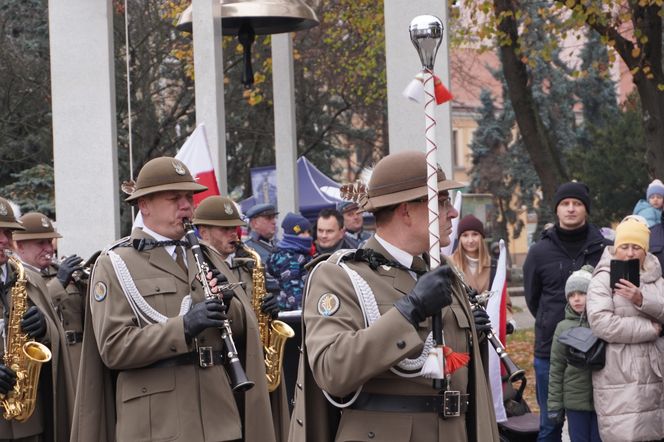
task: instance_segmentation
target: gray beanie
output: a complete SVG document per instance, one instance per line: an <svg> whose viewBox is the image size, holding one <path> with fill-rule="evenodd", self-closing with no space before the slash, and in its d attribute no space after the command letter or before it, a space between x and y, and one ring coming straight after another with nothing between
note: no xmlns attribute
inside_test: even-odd
<svg viewBox="0 0 664 442"><path fill-rule="evenodd" d="M578 271L574 271L569 277L566 282L565 287L565 291L566 299L568 299L571 294L575 292L579 292L586 293L591 279L594 267L590 265L584 265Z"/></svg>

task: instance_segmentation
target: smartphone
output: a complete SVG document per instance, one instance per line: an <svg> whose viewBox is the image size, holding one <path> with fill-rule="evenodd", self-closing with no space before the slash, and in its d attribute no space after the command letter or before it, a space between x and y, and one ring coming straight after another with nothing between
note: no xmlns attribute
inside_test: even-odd
<svg viewBox="0 0 664 442"><path fill-rule="evenodd" d="M619 260L611 260L610 267L610 281L611 289L615 289L615 284L620 281L621 278L629 281L636 286L639 287L640 283L640 261L637 259L625 260L627 261Z"/></svg>

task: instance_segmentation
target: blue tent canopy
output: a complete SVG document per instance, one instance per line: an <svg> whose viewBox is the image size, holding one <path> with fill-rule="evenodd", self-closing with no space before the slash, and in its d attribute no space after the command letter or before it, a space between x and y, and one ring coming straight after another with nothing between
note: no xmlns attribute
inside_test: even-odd
<svg viewBox="0 0 664 442"><path fill-rule="evenodd" d="M297 161L298 191L299 199L299 210L301 214L312 221L316 219L319 212L325 208L334 208L341 200L320 189L325 187L336 189L340 188L340 185L325 175L304 157L300 157ZM277 205L275 187L273 183L276 183L276 170L274 166L251 168L252 178L253 196L240 202L241 209L244 213L255 204L269 202Z"/></svg>

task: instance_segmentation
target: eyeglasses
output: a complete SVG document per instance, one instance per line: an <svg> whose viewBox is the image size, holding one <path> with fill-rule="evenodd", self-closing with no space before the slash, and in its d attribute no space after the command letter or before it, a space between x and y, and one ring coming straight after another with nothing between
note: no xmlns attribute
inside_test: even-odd
<svg viewBox="0 0 664 442"><path fill-rule="evenodd" d="M439 207L444 208L442 209L448 210L452 205L450 196L439 195L438 199L438 203ZM428 203L428 197L422 197L422 198L410 201L410 202L421 203Z"/></svg>

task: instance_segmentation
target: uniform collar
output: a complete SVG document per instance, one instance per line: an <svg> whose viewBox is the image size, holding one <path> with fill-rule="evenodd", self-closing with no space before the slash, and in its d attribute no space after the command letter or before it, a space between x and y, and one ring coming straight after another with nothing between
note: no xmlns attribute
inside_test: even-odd
<svg viewBox="0 0 664 442"><path fill-rule="evenodd" d="M143 232L151 236L158 241L172 241L172 239L164 236L154 231L146 226L142 227ZM170 245L162 247L169 255L169 256L173 257L175 252L175 245ZM180 239L180 240L184 240L184 236Z"/></svg>
<svg viewBox="0 0 664 442"><path fill-rule="evenodd" d="M377 233L373 235L377 241L396 261L402 265L407 268L411 268L413 261L414 256L407 252L393 245L381 237ZM417 279L417 275L412 271L408 271L414 279Z"/></svg>

